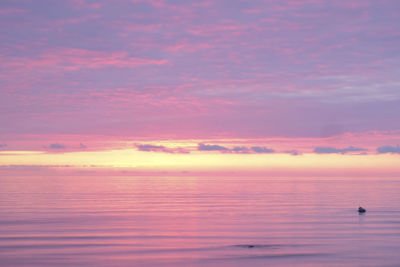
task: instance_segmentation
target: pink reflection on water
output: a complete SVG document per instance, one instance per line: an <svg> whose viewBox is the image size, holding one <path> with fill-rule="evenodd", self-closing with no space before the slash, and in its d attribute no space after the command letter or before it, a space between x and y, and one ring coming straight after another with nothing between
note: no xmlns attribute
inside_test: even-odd
<svg viewBox="0 0 400 267"><path fill-rule="evenodd" d="M15 174L0 177L0 209L2 216L0 220L0 256L3 266L15 266L27 264L34 266L77 265L102 266L118 265L141 266L241 266L249 264L259 266L272 265L345 265L388 264L398 262L399 256L394 252L400 238L398 224L400 217L398 189L400 184L395 178L286 178L256 177L162 177L98 176L19 176ZM355 209L361 204L367 208L367 213L360 217Z"/></svg>

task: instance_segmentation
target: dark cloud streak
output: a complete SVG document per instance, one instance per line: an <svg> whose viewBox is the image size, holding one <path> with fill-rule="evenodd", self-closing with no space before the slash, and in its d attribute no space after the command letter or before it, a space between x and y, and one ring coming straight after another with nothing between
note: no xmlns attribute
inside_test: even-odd
<svg viewBox="0 0 400 267"><path fill-rule="evenodd" d="M149 144L139 144L135 145L139 151L152 152L167 152L167 151L166 147L162 146L153 145Z"/></svg>
<svg viewBox="0 0 400 267"><path fill-rule="evenodd" d="M294 156L297 156L301 154L296 150L287 150L289 151L284 151L284 153L286 153L290 154Z"/></svg>
<svg viewBox="0 0 400 267"><path fill-rule="evenodd" d="M246 154L250 152L248 148L246 147L234 147L232 150L232 152L237 153L242 153Z"/></svg>
<svg viewBox="0 0 400 267"><path fill-rule="evenodd" d="M382 154L387 153L400 154L400 146L398 145L394 146L386 145L387 146L382 146L377 148L377 152Z"/></svg>
<svg viewBox="0 0 400 267"><path fill-rule="evenodd" d="M50 144L49 148L52 149L65 149L66 147L67 146L57 143L53 143L55 144Z"/></svg>
<svg viewBox="0 0 400 267"><path fill-rule="evenodd" d="M274 153L275 151L276 150L272 149L266 147L255 146L251 147L252 151L254 151L256 153Z"/></svg>
<svg viewBox="0 0 400 267"><path fill-rule="evenodd" d="M363 152L367 151L367 149L354 147L355 146L349 146L349 147L341 149L340 148L328 147L315 147L314 152L314 153L321 154L336 154L340 153L341 154L345 154L351 152Z"/></svg>
<svg viewBox="0 0 400 267"><path fill-rule="evenodd" d="M169 153L186 154L190 153L189 151L183 148L179 147L174 148L170 148L163 146L159 145L147 144L135 144L136 148L140 151L147 152L158 152Z"/></svg>
<svg viewBox="0 0 400 267"><path fill-rule="evenodd" d="M199 145L198 143L198 150L201 151L227 151L225 152L229 151L229 149L225 147L218 145L209 145L200 143Z"/></svg>

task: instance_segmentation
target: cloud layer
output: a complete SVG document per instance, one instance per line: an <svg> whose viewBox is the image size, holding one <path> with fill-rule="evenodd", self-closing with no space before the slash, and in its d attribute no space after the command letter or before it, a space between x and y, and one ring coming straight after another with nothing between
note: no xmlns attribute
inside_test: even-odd
<svg viewBox="0 0 400 267"><path fill-rule="evenodd" d="M241 1L237 0L199 1L124 0L108 1L69 0L59 1L42 0L38 1L0 1L0 67L1 97L0 136L23 135L23 141L34 135L86 135L118 138L122 136L135 140L202 140L206 143L221 138L243 139L283 137L304 141L308 138L328 138L349 133L388 132L399 130L398 119L400 112L400 78L399 29L400 21L398 0L359 0L339 1L321 0ZM237 153L273 153L272 148L249 144L228 146L202 144L197 150ZM316 153L355 153L364 151L356 148L370 145L366 139L358 144L346 139L343 143L314 144ZM378 145L398 143L400 140L382 140ZM143 151L163 151L163 148L142 147ZM334 148L354 144L354 148ZM296 150L301 145L286 149Z"/></svg>

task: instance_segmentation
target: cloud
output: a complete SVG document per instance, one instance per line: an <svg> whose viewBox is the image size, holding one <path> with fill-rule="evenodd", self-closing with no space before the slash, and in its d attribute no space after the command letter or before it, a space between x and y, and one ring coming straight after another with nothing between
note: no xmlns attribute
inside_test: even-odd
<svg viewBox="0 0 400 267"><path fill-rule="evenodd" d="M290 154L294 156L300 155L300 153L296 150L288 150L283 152L286 153Z"/></svg>
<svg viewBox="0 0 400 267"><path fill-rule="evenodd" d="M198 150L201 151L229 151L229 149L225 147L217 145L209 145L200 143L199 145L198 143Z"/></svg>
<svg viewBox="0 0 400 267"><path fill-rule="evenodd" d="M354 147L355 146L349 146L349 147L341 149L340 148L328 147L315 147L314 152L318 154L331 154L338 153L345 154L349 152L362 152L367 151L367 149Z"/></svg>
<svg viewBox="0 0 400 267"><path fill-rule="evenodd" d="M272 149L266 147L255 146L251 147L252 150L257 153L271 153L276 152L274 151L276 150Z"/></svg>
<svg viewBox="0 0 400 267"><path fill-rule="evenodd" d="M232 152L237 153L249 153L249 149L246 147L234 147L232 150Z"/></svg>
<svg viewBox="0 0 400 267"><path fill-rule="evenodd" d="M82 143L81 142L79 148L81 149L85 149L88 147Z"/></svg>
<svg viewBox="0 0 400 267"><path fill-rule="evenodd" d="M163 146L159 145L145 144L135 144L136 148L140 151L149 152L158 152L171 153L188 154L191 152L181 147L168 148L168 147Z"/></svg>
<svg viewBox="0 0 400 267"><path fill-rule="evenodd" d="M209 145L200 143L198 146L198 150L201 151L216 151L232 153L239 153L243 154L254 153L271 153L275 152L275 150L265 147L258 146L254 146L250 148L243 146L238 146L234 147L231 149L223 146L217 145Z"/></svg>
<svg viewBox="0 0 400 267"><path fill-rule="evenodd" d="M139 151L154 152L168 152L168 151L165 146L160 146L148 144L137 144L135 145Z"/></svg>
<svg viewBox="0 0 400 267"><path fill-rule="evenodd" d="M399 145L395 146L392 146L388 145L386 146L382 146L377 148L377 152L380 153L389 153L400 154L400 147Z"/></svg>
<svg viewBox="0 0 400 267"><path fill-rule="evenodd" d="M57 143L53 143L55 144L50 144L49 148L52 149L64 149L66 148L65 145L64 145Z"/></svg>
<svg viewBox="0 0 400 267"><path fill-rule="evenodd" d="M174 149L172 153L189 154L190 154L190 151L186 149L179 147L175 149Z"/></svg>
<svg viewBox="0 0 400 267"><path fill-rule="evenodd" d="M7 144L0 144L0 149L3 148L7 147Z"/></svg>

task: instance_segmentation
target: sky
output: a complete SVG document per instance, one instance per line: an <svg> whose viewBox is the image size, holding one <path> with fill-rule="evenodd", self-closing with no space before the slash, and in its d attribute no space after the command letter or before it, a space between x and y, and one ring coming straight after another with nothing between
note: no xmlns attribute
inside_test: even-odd
<svg viewBox="0 0 400 267"><path fill-rule="evenodd" d="M177 169L237 168L248 169L312 169L319 165L329 169L347 168L355 172L362 166L369 169L400 173L400 15L400 2L396 0L353 0L349 1L315 0L220 0L216 1L164 0L64 0L1 0L0 8L0 166L98 166L158 169L173 167Z"/></svg>

